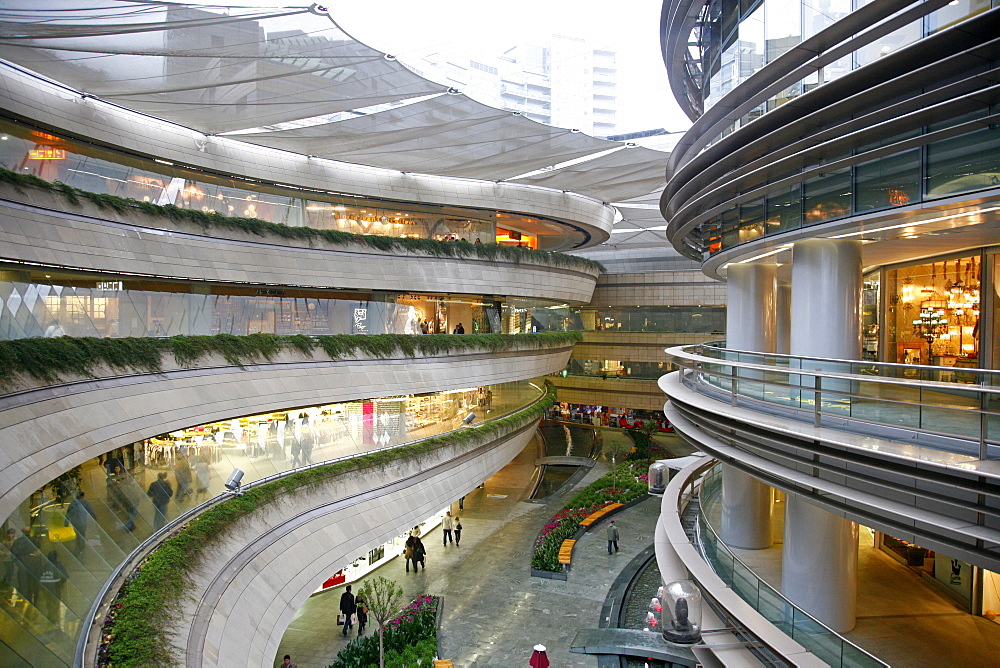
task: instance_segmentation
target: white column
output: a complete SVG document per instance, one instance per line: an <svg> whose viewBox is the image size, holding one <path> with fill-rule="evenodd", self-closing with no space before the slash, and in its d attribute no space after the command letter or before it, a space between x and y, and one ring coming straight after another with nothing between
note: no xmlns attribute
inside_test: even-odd
<svg viewBox="0 0 1000 668"><path fill-rule="evenodd" d="M781 354L789 354L791 333L791 285L786 283L778 283L776 291L776 323L775 352Z"/></svg>
<svg viewBox="0 0 1000 668"><path fill-rule="evenodd" d="M775 352L775 310L777 265L769 264L738 264L727 267L727 298L726 347L731 349L770 353Z"/></svg>
<svg viewBox="0 0 1000 668"><path fill-rule="evenodd" d="M856 241L813 239L794 244L792 270L790 355L857 360L861 352L860 308L862 284L861 242ZM839 633L854 628L857 584L857 524L812 505L801 496L787 493L785 501L785 520L782 575L782 591L792 601ZM810 363L807 368L822 368L822 363Z"/></svg>
<svg viewBox="0 0 1000 668"><path fill-rule="evenodd" d="M727 267L727 318L726 347L731 349L770 353L775 352L775 309L777 266L772 264L738 264ZM723 465L721 538L727 545L749 549L762 549L772 545L772 495L769 487L747 473L728 465Z"/></svg>
<svg viewBox="0 0 1000 668"><path fill-rule="evenodd" d="M804 356L860 360L861 344L860 307L862 286L861 241L812 239L793 244L793 255L791 291L791 323L790 354Z"/></svg>
<svg viewBox="0 0 1000 668"><path fill-rule="evenodd" d="M858 528L857 524L812 505L798 494L785 494L785 521L782 569L782 593L795 604L840 634L853 630L856 622L856 607Z"/></svg>

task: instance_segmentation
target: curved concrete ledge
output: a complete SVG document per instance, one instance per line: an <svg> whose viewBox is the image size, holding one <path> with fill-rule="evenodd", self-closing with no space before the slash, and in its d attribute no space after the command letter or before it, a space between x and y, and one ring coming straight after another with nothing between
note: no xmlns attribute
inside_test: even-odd
<svg viewBox="0 0 1000 668"><path fill-rule="evenodd" d="M686 534L679 515L687 506L690 496L692 479L700 475L707 464L703 461L694 463L677 473L667 486L661 501L661 511L654 534L654 544L657 562L663 582L685 579L691 579L757 638L793 666L818 667L828 665L782 632L746 602L722 580L701 556ZM756 665L761 662L731 634L713 634L704 637L704 643L724 665L741 666ZM703 606L703 628L725 628L730 625L708 606Z"/></svg>
<svg viewBox="0 0 1000 668"><path fill-rule="evenodd" d="M0 246L4 260L43 265L140 276L241 284L409 292L414 291L531 297L582 303L589 302L597 277L596 271L529 263L520 263L411 254L397 255L358 245L342 246L320 242L313 246L272 236L262 237L236 231L213 230L210 236L193 225L176 224L168 219L131 211L127 216L99 208L87 200L74 207L55 193L0 184Z"/></svg>
<svg viewBox="0 0 1000 668"><path fill-rule="evenodd" d="M695 447L781 490L800 495L831 513L992 570L1000 569L1000 464L826 427L819 427L711 399L680 384L675 373L663 377L659 384L670 399L664 410L676 430Z"/></svg>
<svg viewBox="0 0 1000 668"><path fill-rule="evenodd" d="M313 360L287 350L269 362L233 368L220 358L205 357L198 368L186 369L165 365L164 373L115 376L32 389L0 398L0 506L0 517L6 517L32 492L64 472L115 447L190 426L249 414L371 397L425 393L479 385L489 385L545 375L564 368L571 346L548 349L522 349L497 353L470 352L436 356L377 358L358 356L332 361L317 351Z"/></svg>
<svg viewBox="0 0 1000 668"><path fill-rule="evenodd" d="M208 548L193 575L194 589L178 617L182 622L176 629L175 645L186 666L272 666L281 637L299 607L333 571L441 509L481 483L515 457L531 438L538 420L532 420L510 434L473 448L449 446L421 456L392 462L383 469L339 476L326 484L306 489L239 522L225 537Z"/></svg>
<svg viewBox="0 0 1000 668"><path fill-rule="evenodd" d="M0 68L0 106L7 114L88 142L123 150L147 158L155 158L217 174L241 176L257 182L285 184L328 192L333 191L394 200L495 209L548 217L575 225L590 234L589 247L608 240L616 212L614 207L583 195L533 186L409 173L323 159L311 159L305 155L258 146L225 137L211 136L91 98L86 98L64 87L45 82L25 72L6 66Z"/></svg>

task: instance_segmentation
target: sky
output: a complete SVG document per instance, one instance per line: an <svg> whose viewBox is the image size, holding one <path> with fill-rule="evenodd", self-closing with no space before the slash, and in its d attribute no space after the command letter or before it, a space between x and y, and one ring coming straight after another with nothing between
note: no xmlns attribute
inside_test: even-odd
<svg viewBox="0 0 1000 668"><path fill-rule="evenodd" d="M363 2L342 2L328 5L330 14L344 30L363 43L394 56L405 63L426 51L441 50L487 59L497 55L520 41L543 43L554 33L582 37L618 52L620 110L617 119L618 133L660 128L675 131L686 130L690 122L677 105L670 91L660 51L658 22L663 0L620 0L616 3L600 0L505 0L499 3L480 0L367 0Z"/></svg>

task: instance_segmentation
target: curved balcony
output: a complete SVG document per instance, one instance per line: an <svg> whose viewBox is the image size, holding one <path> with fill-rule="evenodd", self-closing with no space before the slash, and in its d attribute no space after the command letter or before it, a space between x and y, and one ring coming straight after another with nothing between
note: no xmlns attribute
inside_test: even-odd
<svg viewBox="0 0 1000 668"><path fill-rule="evenodd" d="M897 536L954 554L991 570L1000 566L1000 387L999 372L758 354L703 345L673 348L668 351L682 371L662 377L658 383L670 399L665 411L678 431L696 443L697 447L777 488L810 497L811 502L837 514Z"/></svg>
<svg viewBox="0 0 1000 668"><path fill-rule="evenodd" d="M443 257L420 253L405 254L354 244L336 245L323 241L296 240L232 230L212 230L211 235L193 225L138 211L116 212L82 199L76 206L52 191L1 184L0 195L0 242L5 260L34 265L105 272L130 276L242 284L414 292L488 294L588 302L596 280L597 268L569 262L559 265L541 253L537 261L490 260L476 257Z"/></svg>
<svg viewBox="0 0 1000 668"><path fill-rule="evenodd" d="M226 665L271 666L283 633L302 604L331 573L358 554L368 552L451 503L500 469L521 451L532 437L541 405L552 397L544 396L490 428L487 423L464 439L461 432L447 444L414 455L401 443L399 456L363 470L363 476L348 468L298 487L294 494L282 493L277 503L262 504L238 521L239 529L210 544L213 558L200 561L187 575L191 590L173 603L183 622L172 627L171 642L176 658L186 665L222 666ZM136 549L103 587L88 619L95 626L81 637L77 649L77 662L91 663L99 630L113 595L132 566L157 547L158 541L206 508L206 503ZM280 481L287 473L262 480L249 487ZM315 465L320 468L348 461L343 458ZM213 500L224 504L225 496Z"/></svg>
<svg viewBox="0 0 1000 668"><path fill-rule="evenodd" d="M243 415L372 397L417 394L481 385L489 385L545 375L564 368L573 344L564 339L547 346L542 334L535 343L520 343L501 350L471 346L422 355L397 349L376 354L356 352L331 357L318 349L310 357L293 348L274 354L270 359L238 366L217 354L205 355L194 364L184 365L165 359L159 372L140 372L119 368L93 368L90 378L68 379L56 385L44 380L24 380L26 388L0 397L0 440L11 445L0 452L0 516L9 516L28 495L67 471L116 447L180 429Z"/></svg>

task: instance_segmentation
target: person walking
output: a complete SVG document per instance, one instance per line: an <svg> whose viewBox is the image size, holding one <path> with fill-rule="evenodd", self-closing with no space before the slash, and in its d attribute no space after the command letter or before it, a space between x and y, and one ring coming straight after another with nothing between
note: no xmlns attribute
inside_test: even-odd
<svg viewBox="0 0 1000 668"><path fill-rule="evenodd" d="M410 562L413 561L414 571L416 571L416 562L414 558L415 545L417 539L411 535L406 540L404 547L403 555L406 561L406 572L408 573L410 569Z"/></svg>
<svg viewBox="0 0 1000 668"><path fill-rule="evenodd" d="M418 564L424 571L426 569L425 562L426 549L419 537L414 537L415 543L413 552L414 568L414 572L416 572Z"/></svg>
<svg viewBox="0 0 1000 668"><path fill-rule="evenodd" d="M59 607L62 600L64 585L68 577L68 573L64 565L59 560L57 550L49 550L47 557L48 562L42 565L43 570L39 579L40 584L44 585L49 590L49 594L43 601L48 619L58 625Z"/></svg>
<svg viewBox="0 0 1000 668"><path fill-rule="evenodd" d="M455 516L454 535L454 539L456 547L460 546L460 542L462 530L462 526L460 517Z"/></svg>
<svg viewBox="0 0 1000 668"><path fill-rule="evenodd" d="M79 491L74 499L67 508L66 515L66 522L74 527L75 537L73 549L74 555L78 557L82 554L86 545L86 535L89 518L96 517L94 509L86 499L84 491Z"/></svg>
<svg viewBox="0 0 1000 668"><path fill-rule="evenodd" d="M610 521L607 531L608 547L608 554L612 554L612 547L614 552L618 552L619 532L614 519Z"/></svg>
<svg viewBox="0 0 1000 668"><path fill-rule="evenodd" d="M344 627L342 635L346 637L353 624L352 616L356 611L355 597L352 593L352 586L348 585L345 592L342 594L340 602L340 611L345 617Z"/></svg>
<svg viewBox="0 0 1000 668"><path fill-rule="evenodd" d="M168 480L166 472L161 472L157 474L157 480L151 483L147 491L147 496L152 500L155 511L153 530L157 531L166 524L166 512L168 504L174 493L173 489Z"/></svg>
<svg viewBox="0 0 1000 668"><path fill-rule="evenodd" d="M442 524L443 532L443 546L447 546L453 539L452 533L454 528L454 519L453 519L450 511L446 511L446 515L444 516Z"/></svg>
<svg viewBox="0 0 1000 668"><path fill-rule="evenodd" d="M355 605L357 610L358 630L358 636L361 636L364 632L365 627L368 621L368 614L369 610L366 602L360 594L355 599Z"/></svg>
<svg viewBox="0 0 1000 668"><path fill-rule="evenodd" d="M284 655L282 663L280 664L281 668L298 668L296 663L292 662L290 655Z"/></svg>
<svg viewBox="0 0 1000 668"><path fill-rule="evenodd" d="M191 468L185 456L178 456L175 464L173 468L177 485L176 500L180 502L191 496L192 472Z"/></svg>
<svg viewBox="0 0 1000 668"><path fill-rule="evenodd" d="M463 325L462 323L458 323L458 325L454 328L453 333L458 335L465 334L465 330Z"/></svg>

